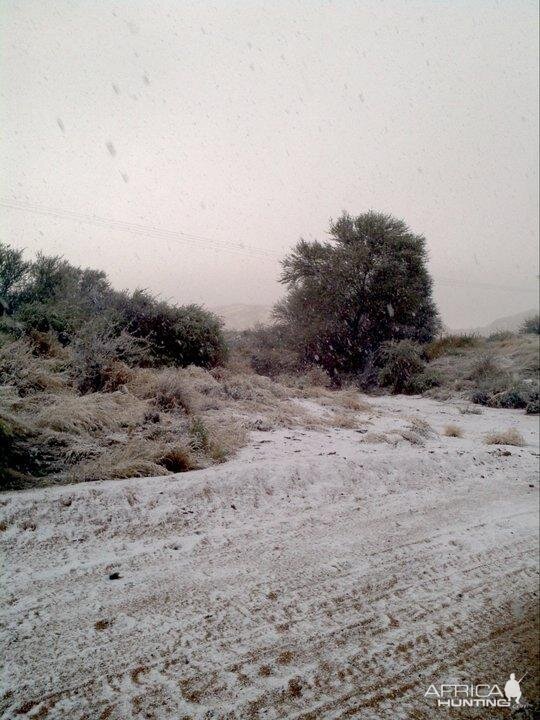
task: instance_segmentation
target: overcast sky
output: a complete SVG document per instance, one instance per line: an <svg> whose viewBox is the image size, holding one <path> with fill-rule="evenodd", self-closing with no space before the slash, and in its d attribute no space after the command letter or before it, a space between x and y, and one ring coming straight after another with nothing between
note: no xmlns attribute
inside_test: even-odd
<svg viewBox="0 0 540 720"><path fill-rule="evenodd" d="M249 1L103 0L1 0L2 47L0 100L3 239L18 247L61 254L73 262L105 269L116 287L146 287L172 300L212 305L271 303L280 296L279 259L300 237L324 239L330 217L374 209L392 213L426 236L437 299L444 321L451 327L472 326L536 306L538 293L538 4L518 1L386 2Z"/></svg>

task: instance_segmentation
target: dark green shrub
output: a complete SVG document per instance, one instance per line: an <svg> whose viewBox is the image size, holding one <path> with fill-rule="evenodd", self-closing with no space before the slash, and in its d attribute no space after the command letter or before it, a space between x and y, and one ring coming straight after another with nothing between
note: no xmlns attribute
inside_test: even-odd
<svg viewBox="0 0 540 720"><path fill-rule="evenodd" d="M207 368L211 368L223 363L227 356L227 348L222 331L222 321L214 314L196 305L189 305L176 308L176 319L174 327L176 342L176 346L173 354L169 356L173 363L182 366L187 366L192 364Z"/></svg>
<svg viewBox="0 0 540 720"><path fill-rule="evenodd" d="M519 389L515 388L491 395L487 403L488 406L496 408L519 409L525 408L529 402L529 397L527 393Z"/></svg>
<svg viewBox="0 0 540 720"><path fill-rule="evenodd" d="M379 350L379 356L382 366L377 377L380 384L391 388L393 393L411 392L410 388L414 377L420 374L424 370L425 364L421 356L421 347L418 343L408 340L384 343Z"/></svg>
<svg viewBox="0 0 540 720"><path fill-rule="evenodd" d="M73 332L77 324L76 317L66 308L62 308L54 303L49 303L35 301L22 305L17 314L17 320L24 325L26 333L33 330L44 333L53 331L58 334L69 335Z"/></svg>
<svg viewBox="0 0 540 720"><path fill-rule="evenodd" d="M526 407L526 414L539 414L540 412L540 401L538 397L537 395L537 397L529 402Z"/></svg>
<svg viewBox="0 0 540 720"><path fill-rule="evenodd" d="M0 348L12 342L16 339L22 338L24 331L24 326L16 321L13 317L4 315L5 316L0 317Z"/></svg>
<svg viewBox="0 0 540 720"><path fill-rule="evenodd" d="M30 263L23 260L23 251L14 249L5 244L0 242L0 316L10 314L16 305L18 297L24 287L28 274Z"/></svg>
<svg viewBox="0 0 540 720"><path fill-rule="evenodd" d="M286 297L274 308L275 317L288 331L285 336L289 347L305 364L318 364L333 378L362 371L373 352L377 352L383 342L409 339L418 342L430 342L439 331L440 323L432 295L432 283L428 270L425 238L412 232L405 222L386 214L370 211L356 216L345 213L330 225L330 239L324 242L300 240L282 263L283 271L280 281L287 287Z"/></svg>
<svg viewBox="0 0 540 720"><path fill-rule="evenodd" d="M516 382L512 375L500 367L490 355L486 354L477 359L470 370L468 379L474 381L476 385L470 396L472 403L493 407L525 407L527 394L527 388Z"/></svg>
<svg viewBox="0 0 540 720"><path fill-rule="evenodd" d="M183 367L192 364L208 368L221 364L226 359L227 349L222 330L222 323L216 315L196 305L177 306L158 301L144 291L137 291L131 296L124 296L118 305L119 321L128 333L147 342L149 357L152 363L158 365L169 364Z"/></svg>
<svg viewBox="0 0 540 720"><path fill-rule="evenodd" d="M87 325L101 321L108 331L107 350L111 351L112 336L130 335L144 342L147 349L146 356L138 358L142 364L187 366L191 364L211 368L225 361L227 351L220 320L213 314L196 305L178 306L157 300L144 290L131 293L113 291L104 272L76 267L60 257L51 257L39 254L33 263L24 263L21 253L0 244L0 316L2 320L2 331L12 332L17 336L24 333L55 333L64 346L69 344L74 336L86 331ZM88 362L86 371L88 389L101 386L99 361L95 361L96 368L91 372ZM121 362L125 359L121 353L115 358ZM123 344L120 340L118 346L121 351Z"/></svg>
<svg viewBox="0 0 540 720"><path fill-rule="evenodd" d="M412 376L410 380L405 387L405 392L413 394L421 394L435 387L439 387L442 382L442 378L438 372L428 367L418 374Z"/></svg>
<svg viewBox="0 0 540 720"><path fill-rule="evenodd" d="M489 402L491 396L487 391L483 390L476 390L472 392L470 400L474 403L485 406L487 406Z"/></svg>
<svg viewBox="0 0 540 720"><path fill-rule="evenodd" d="M33 483L36 477L48 473L53 456L50 449L38 434L22 425L12 418L0 413L0 490L4 490L21 488Z"/></svg>
<svg viewBox="0 0 540 720"><path fill-rule="evenodd" d="M300 368L297 354L289 348L285 340L286 329L281 325L264 326L260 325L243 333L243 342L248 354L251 367L257 374L273 377L284 374L296 373Z"/></svg>
<svg viewBox="0 0 540 720"><path fill-rule="evenodd" d="M111 291L105 272L88 268L84 269L72 265L60 256L46 256L39 252L35 261L30 264L27 282L19 298L19 303L29 303L33 302L46 303L53 301L68 301L84 316L99 314L109 301L108 295Z"/></svg>
<svg viewBox="0 0 540 720"><path fill-rule="evenodd" d="M514 380L503 372L498 378L491 378L491 381L486 381L472 393L471 399L474 403L495 408L518 409L526 408L538 395L536 391L534 391L523 382L519 382Z"/></svg>

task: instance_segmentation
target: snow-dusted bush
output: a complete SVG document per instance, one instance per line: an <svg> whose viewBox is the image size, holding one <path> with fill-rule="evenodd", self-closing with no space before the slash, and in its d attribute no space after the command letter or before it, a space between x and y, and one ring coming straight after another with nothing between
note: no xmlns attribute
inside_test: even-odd
<svg viewBox="0 0 540 720"><path fill-rule="evenodd" d="M196 305L178 306L157 300L147 292L138 290L131 295L118 294L114 303L119 319L117 325L136 337L143 339L147 344L149 361L157 365L172 365L184 367L192 364L207 368L211 368L223 362L227 356L227 348L222 331L222 322L216 315Z"/></svg>
<svg viewBox="0 0 540 720"><path fill-rule="evenodd" d="M216 315L196 305L179 306L156 299L146 291L120 292L112 288L104 272L92 269L75 267L61 257L40 255L32 262L24 262L21 252L0 243L0 312L2 332L18 336L35 332L54 333L63 345L68 345L81 333L88 333L87 326L101 324L108 334L107 342L111 350L113 338L129 335L144 343L145 352L138 360L143 364L186 366L193 364L209 368L223 362L228 354L222 330L222 323ZM92 388L100 383L99 372L95 378L83 378L83 383ZM120 341L117 350L122 351L124 342ZM122 352L114 359L123 360Z"/></svg>
<svg viewBox="0 0 540 720"><path fill-rule="evenodd" d="M300 240L283 262L281 281L287 288L287 296L275 307L275 317L285 329L284 336L286 347L294 352L301 363L319 364L336 380L345 373L359 373L384 341L409 339L419 342L431 342L440 327L437 311L432 296L432 286L426 262L425 238L412 232L405 222L386 214L370 211L357 216L345 213L330 226L330 240L325 242Z"/></svg>
<svg viewBox="0 0 540 720"><path fill-rule="evenodd" d="M407 392L414 392L414 379L425 369L425 364L421 354L421 346L417 343L410 340L401 340L403 341L383 343L378 354L382 365L378 375L379 382L382 386L389 387L394 393Z"/></svg>
<svg viewBox="0 0 540 720"><path fill-rule="evenodd" d="M137 365L142 362L148 349L147 343L140 339L134 337L125 331L117 333L97 321L84 325L73 337L71 343L71 353L70 370L76 386L80 392L84 393L100 391L107 387L113 390L123 384L122 380L127 380L130 375L129 366Z"/></svg>

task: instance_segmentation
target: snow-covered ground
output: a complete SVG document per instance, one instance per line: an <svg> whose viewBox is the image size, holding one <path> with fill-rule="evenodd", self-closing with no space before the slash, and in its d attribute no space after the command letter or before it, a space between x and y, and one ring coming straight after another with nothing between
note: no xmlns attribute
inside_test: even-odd
<svg viewBox="0 0 540 720"><path fill-rule="evenodd" d="M0 717L103 720L207 718L375 719L447 717L423 694L431 683L459 681L504 684L511 671L521 678L524 699L537 695L538 513L538 419L517 411L484 409L481 415L461 414L457 405L418 398L383 397L368 400L374 411L361 413L362 429L282 430L253 433L251 444L227 464L170 477L83 484L0 494L3 608L1 636L5 664ZM484 445L486 432L516 427L527 441L524 447ZM411 415L429 422L419 445L397 434L409 426ZM464 438L445 437L441 433L448 422L461 426ZM481 710L477 716L494 718L493 711Z"/></svg>

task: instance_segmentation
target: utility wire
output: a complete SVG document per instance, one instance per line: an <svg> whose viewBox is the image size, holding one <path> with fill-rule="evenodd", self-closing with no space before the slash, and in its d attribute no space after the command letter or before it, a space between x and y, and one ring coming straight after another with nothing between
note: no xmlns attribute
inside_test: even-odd
<svg viewBox="0 0 540 720"><path fill-rule="evenodd" d="M115 229L162 240L190 245L205 245L220 250L231 252L239 252L246 255L266 257L279 258L278 254L259 248L241 243L230 242L226 243L207 237L180 231L175 231L134 223L104 218L93 215L87 215L67 210L60 210L46 207L28 202L0 199L0 206L25 212L57 218L68 219L103 228Z"/></svg>
<svg viewBox="0 0 540 720"><path fill-rule="evenodd" d="M236 242L224 242L205 236L179 231L175 231L146 225L99 217L62 209L60 210L46 207L33 203L22 201L0 198L0 206L20 211L62 219L68 219L103 228L114 229L165 241L179 244L195 246L206 246L216 250L255 257L267 257L281 260L282 255L274 252ZM464 281L434 276L434 282L438 285L453 287L476 287L507 292L522 292L529 293L537 291L531 287L498 285L489 283Z"/></svg>

